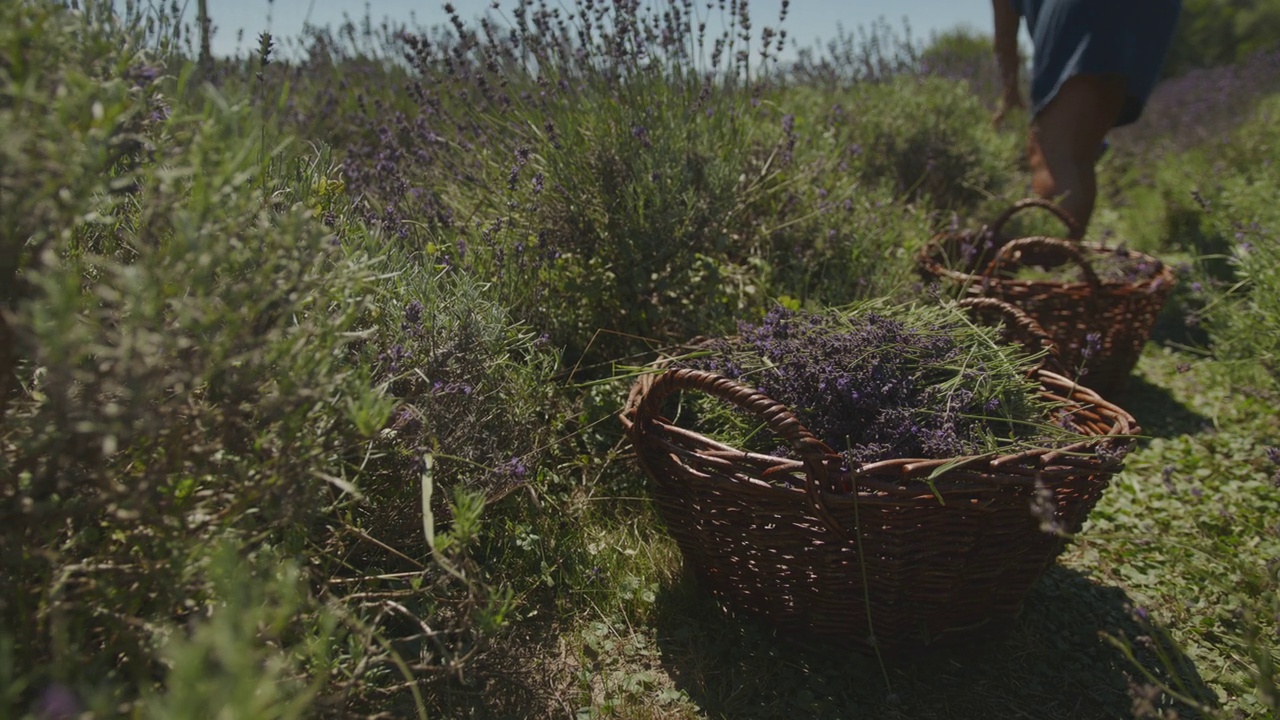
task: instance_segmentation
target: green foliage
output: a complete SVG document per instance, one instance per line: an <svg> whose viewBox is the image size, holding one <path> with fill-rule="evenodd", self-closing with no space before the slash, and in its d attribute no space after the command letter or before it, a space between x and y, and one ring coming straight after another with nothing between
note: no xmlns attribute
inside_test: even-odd
<svg viewBox="0 0 1280 720"><path fill-rule="evenodd" d="M300 566L274 553L268 548L249 554L229 540L214 545L200 563L210 579L213 601L208 608L193 608L187 626L170 628L160 650L167 677L164 691L149 693L142 701L144 717L161 719L229 717L286 719L311 716L312 706L328 678L330 655L338 644L338 616L310 600Z"/></svg>
<svg viewBox="0 0 1280 720"><path fill-rule="evenodd" d="M469 275L438 270L399 260L402 271L384 279L363 322L367 328L358 349L360 366L368 367L395 407L375 425L363 464L365 503L354 510L353 520L371 536L393 538L402 550L416 549L415 530L420 517L415 501L425 452L434 456L433 477L443 491L437 511L448 513L444 501L463 487L493 501L526 486L546 457L563 403L552 395L549 380L557 365L546 341L511 319L508 309L491 298L492 290Z"/></svg>
<svg viewBox="0 0 1280 720"><path fill-rule="evenodd" d="M1233 362L1236 376L1252 387L1274 392L1280 388L1280 246L1276 243L1273 231L1257 229L1251 232L1240 231L1240 240L1231 259L1239 281L1208 309L1207 314L1214 341L1215 353L1220 357ZM1271 223L1268 228L1278 227Z"/></svg>
<svg viewBox="0 0 1280 720"><path fill-rule="evenodd" d="M1136 186L1127 192L1122 205L1100 212L1100 227L1131 247L1186 260L1188 271L1173 305L1194 323L1204 322L1214 354L1233 363L1229 366L1241 382L1256 389L1274 388L1278 352L1275 329L1280 312L1273 300L1280 285L1274 236L1280 225L1273 189L1280 180L1280 172L1268 159L1274 157L1280 138L1275 129L1275 117L1280 108L1274 97L1263 100L1228 136L1189 151L1158 157L1145 172L1136 167L1124 169Z"/></svg>
<svg viewBox="0 0 1280 720"><path fill-rule="evenodd" d="M553 247L560 255L539 280L562 291L553 307L539 297L533 322L551 329L557 338L591 338L598 328L612 333L599 341L595 357L617 357L635 344L616 342L622 335L681 340L709 329L730 327L735 314L752 299L734 278L745 259L732 253L733 235L744 231L753 205L776 185L776 171L768 167L750 168L748 157L769 133L733 116L748 112L745 99L718 89L701 101L702 85L693 77L660 73L634 77L612 92L594 87L586 97L558 105L552 119L562 136L561 147L546 149L528 170L543 173L549 192L540 200L537 217L513 218L517 236ZM582 104L591 104L594 110L583 113ZM571 357L577 342L568 342Z"/></svg>
<svg viewBox="0 0 1280 720"><path fill-rule="evenodd" d="M909 246L928 234L932 209L963 211L1006 181L1007 142L977 119L986 113L971 91L955 81L900 79L881 86L859 85L833 96L790 85L774 68L770 45L734 52L736 43L755 43L743 18L743 32L712 40L684 14L585 8L576 36L529 3L518 3L510 41L491 26L471 30L458 18L451 33L387 32L381 54L405 58L409 66L373 64L356 52L348 63L367 79L356 103L348 96L321 96L315 103L337 111L319 119L320 131L343 149L344 186L368 221L383 224L393 241L433 262L483 276L518 318L547 333L571 364L609 362L649 349L643 340L664 342L731 330L736 317L761 313L773 294L820 302L849 300L897 291L909 274ZM342 58L324 36L316 36L314 54ZM666 28L658 44L637 34L645 27ZM760 67L747 74L741 59L760 53ZM316 63L316 73L333 73L326 63ZM581 53L565 50L585 42Z"/></svg>
<svg viewBox="0 0 1280 720"><path fill-rule="evenodd" d="M83 196L94 205L68 208L52 201L59 214L41 219L39 262L22 272L27 295L14 303L9 319L17 350L19 387L6 408L0 471L6 476L4 562L25 580L6 589L5 616L38 618L38 623L18 623L20 648L66 672L91 671L78 657L102 658L136 681L151 673L147 625L134 621L176 606L202 585L184 572L200 539L233 527L274 534L303 522L334 500L322 478L340 472L354 446L348 408L377 390L342 360L348 337L374 275L369 265L336 259L323 229L301 211L272 209L251 144L242 137L247 111L211 94L202 113L168 119L152 138L164 141L163 163L148 163L116 178L133 187L124 199L112 193L105 173L84 167L94 143L44 164L37 144L23 162L5 165L5 174L34 172L55 199L64 187L93 183ZM59 101L92 103L98 87L87 81L78 92L68 84ZM33 133L58 115L24 114L17 116ZM101 603L120 607L112 620L99 617ZM57 554L36 553L33 548L57 546Z"/></svg>
<svg viewBox="0 0 1280 720"><path fill-rule="evenodd" d="M87 23L45 3L8 3L0 11L0 157L0 314L0 411L14 392L11 376L17 357L12 347L17 341L5 315L31 289L19 273L39 263L50 243L73 226L85 227L110 221L97 214L102 196L126 190L130 181L112 176L132 163L141 149L138 133L148 124L148 114L159 102L150 83L126 81L124 75L146 68L144 57L123 34L109 32L103 25Z"/></svg>
<svg viewBox="0 0 1280 720"><path fill-rule="evenodd" d="M1186 0L1182 5L1178 24L1165 68L1166 76L1176 76L1193 69L1212 67L1242 61L1252 53L1273 49L1280 41L1280 4L1272 0Z"/></svg>
<svg viewBox="0 0 1280 720"><path fill-rule="evenodd" d="M966 213L1009 181L1011 160L1008 144L990 125L988 112L965 84L937 78L900 77L888 83L857 85L846 98L840 98L841 110L833 123L839 148L847 152L847 162L866 184L887 183L901 201L923 200L931 208Z"/></svg>

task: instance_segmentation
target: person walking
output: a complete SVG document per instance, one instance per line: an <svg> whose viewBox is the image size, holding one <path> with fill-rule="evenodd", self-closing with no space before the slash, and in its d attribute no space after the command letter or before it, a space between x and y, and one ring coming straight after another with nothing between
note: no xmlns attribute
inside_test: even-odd
<svg viewBox="0 0 1280 720"><path fill-rule="evenodd" d="M1053 200L1076 220L1082 237L1093 213L1097 193L1096 168L1109 130L1138 121L1160 74L1181 10L1181 0L993 0L996 57L1004 90L994 120L998 125L1012 108L1024 108L1019 72L1018 34L1021 20L1025 19L1033 47L1030 118L1027 149L1033 192L1043 198Z"/></svg>

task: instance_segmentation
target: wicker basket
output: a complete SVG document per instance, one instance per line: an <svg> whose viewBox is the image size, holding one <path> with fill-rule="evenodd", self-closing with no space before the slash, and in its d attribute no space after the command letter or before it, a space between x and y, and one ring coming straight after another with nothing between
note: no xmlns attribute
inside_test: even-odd
<svg viewBox="0 0 1280 720"><path fill-rule="evenodd" d="M1042 200L1026 200L1017 204L989 227L974 233L941 234L932 239L917 257L917 265L925 279L945 281L965 295L1001 298L1017 306L1044 328L1057 344L1062 362L1069 374L1108 398L1123 390L1176 279L1172 270L1158 259L1148 255L1048 237L1009 239L998 232L1011 215L1031 207L1047 209L1064 221L1070 234L1077 235L1074 222L1058 208ZM1098 261L1122 251L1134 262L1147 263L1153 269L1149 276L1134 280L1101 279L1093 268ZM1018 266L1056 267L1068 262L1081 267L1082 281L1016 279L1011 276Z"/></svg>
<svg viewBox="0 0 1280 720"><path fill-rule="evenodd" d="M1061 375L1039 367L1035 372L1047 397L1066 402L1075 424L1094 438L1066 448L1007 455L936 460L894 459L849 469L784 406L750 387L716 374L690 369L669 369L644 375L633 387L622 418L661 515L694 575L711 594L733 610L766 620L780 630L875 645L892 652L995 636L1012 624L1033 584L1064 548L1063 536L1044 532L1031 510L1033 500L1050 492L1057 521L1069 534L1078 531L1128 450L1137 425L1129 414ZM665 399L680 391L699 391L740 407L761 421L794 451L797 460L747 452L678 426L661 415Z"/></svg>

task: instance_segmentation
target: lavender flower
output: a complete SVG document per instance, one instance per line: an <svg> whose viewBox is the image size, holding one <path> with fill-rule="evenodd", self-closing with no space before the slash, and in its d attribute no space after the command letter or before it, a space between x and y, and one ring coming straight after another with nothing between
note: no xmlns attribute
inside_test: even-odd
<svg viewBox="0 0 1280 720"><path fill-rule="evenodd" d="M521 458L517 457L513 457L500 468L501 473L519 482L524 482L528 473L528 468Z"/></svg>
<svg viewBox="0 0 1280 720"><path fill-rule="evenodd" d="M424 308L422 303L416 299L406 305L404 312L404 321L411 326L418 326L421 322L422 313Z"/></svg>
<svg viewBox="0 0 1280 720"><path fill-rule="evenodd" d="M131 67L124 73L124 77L131 82L137 87L144 87L151 84L161 76L163 72L163 67L159 65L154 65L146 63L138 63Z"/></svg>
<svg viewBox="0 0 1280 720"><path fill-rule="evenodd" d="M1000 433L1019 434L1016 424L1004 425L1010 417L1032 413L1031 391L1014 363L1006 362L998 380L989 382L991 373L970 360L958 324L914 325L876 312L853 318L833 313L803 313L779 307L768 313L760 325L741 324L737 341L718 341L712 355L685 363L736 378L748 378L765 394L791 408L811 431L854 465L896 457L946 458L990 450L992 427L1001 428Z"/></svg>
<svg viewBox="0 0 1280 720"><path fill-rule="evenodd" d="M410 352L401 344L397 343L379 356L378 361L388 375L398 375L402 368L402 362L410 357Z"/></svg>
<svg viewBox="0 0 1280 720"><path fill-rule="evenodd" d="M1081 356L1087 360L1092 358L1101 350L1102 338L1100 332L1089 332L1085 338L1085 345L1081 350Z"/></svg>

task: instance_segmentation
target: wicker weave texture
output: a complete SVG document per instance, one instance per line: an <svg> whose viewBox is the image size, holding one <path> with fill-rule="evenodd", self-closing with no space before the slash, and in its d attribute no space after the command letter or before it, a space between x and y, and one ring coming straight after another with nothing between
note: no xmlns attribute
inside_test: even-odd
<svg viewBox="0 0 1280 720"><path fill-rule="evenodd" d="M1044 532L1030 509L1037 490L1050 490L1058 521L1069 532L1077 531L1101 495L1124 453L1136 425L1127 413L1060 375L1038 369L1047 396L1071 401L1074 421L1087 433L1100 437L1066 449L970 459L956 467L952 460L891 460L841 472L839 456L811 435L786 408L750 388L714 374L682 369L644 376L634 387L622 417L664 522L699 582L727 607L768 621L780 630L844 639L898 651L995 635L1011 624L1032 586L1065 546L1062 537ZM666 396L682 391L703 391L756 414L779 437L787 441L799 460L743 452L671 423L659 413Z"/></svg>

